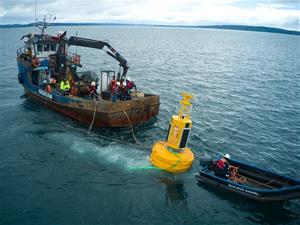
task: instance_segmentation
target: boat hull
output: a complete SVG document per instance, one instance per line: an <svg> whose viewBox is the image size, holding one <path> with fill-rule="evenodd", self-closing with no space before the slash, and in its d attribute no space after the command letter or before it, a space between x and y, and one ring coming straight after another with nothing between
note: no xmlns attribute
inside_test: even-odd
<svg viewBox="0 0 300 225"><path fill-rule="evenodd" d="M109 101L98 101L95 108L95 101L86 101L76 98L70 102L66 103L60 102L55 101L25 88L25 92L27 96L36 101L44 105L53 110L63 114L68 117L80 122L87 124L91 124L94 118L93 127L127 127L131 125L133 126L147 121L158 114L159 108L159 96L153 95L139 99L113 103ZM95 119L94 117L95 112Z"/></svg>
<svg viewBox="0 0 300 225"><path fill-rule="evenodd" d="M247 184L246 185L242 184L236 183L232 181L215 176L212 172L208 170L207 166L201 166L197 174L196 173L196 178L200 183L204 183L214 187L220 189L234 193L247 198L252 199L259 202L275 202L284 201L296 198L300 198L300 182L299 180L284 176L250 165L241 162L230 160L230 164L238 167L247 174L246 171L254 177L254 174L257 174L255 179L261 182L265 181L265 185L274 183L274 187L264 188L254 187ZM276 189L276 185L278 186Z"/></svg>

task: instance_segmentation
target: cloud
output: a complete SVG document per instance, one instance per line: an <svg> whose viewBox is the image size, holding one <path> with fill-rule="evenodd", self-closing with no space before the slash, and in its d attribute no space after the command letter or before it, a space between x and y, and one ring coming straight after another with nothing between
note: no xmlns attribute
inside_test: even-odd
<svg viewBox="0 0 300 225"><path fill-rule="evenodd" d="M48 1L39 1L38 8L38 15L40 19L43 14L52 13L58 18L57 22L112 22L135 23L162 24L195 25L226 24L237 24L267 26L281 27L282 28L300 30L300 8L298 0L264 0L260 1L252 0L245 1L241 0L138 0L112 0L108 1L78 0L50 0ZM33 21L35 0L23 0L22 2L14 0L2 0L0 4L0 23L27 23Z"/></svg>

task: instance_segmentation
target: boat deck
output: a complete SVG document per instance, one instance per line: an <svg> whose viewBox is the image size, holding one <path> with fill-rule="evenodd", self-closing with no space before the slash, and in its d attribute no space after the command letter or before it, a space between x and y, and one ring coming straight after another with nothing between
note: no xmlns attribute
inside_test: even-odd
<svg viewBox="0 0 300 225"><path fill-rule="evenodd" d="M297 198L300 198L300 180L264 169L255 166L247 163L228 159L228 162L231 167L230 170L232 173L230 178L224 179L215 175L215 160L205 159L200 162L199 172L196 176L199 181L205 183L210 184L220 189L227 190L248 198L261 202L267 202L284 201Z"/></svg>
<svg viewBox="0 0 300 225"><path fill-rule="evenodd" d="M246 185L250 187L261 189L265 189L269 190L276 189L289 186L293 186L294 184L288 180L289 181L281 182L280 181L275 179L271 179L270 177L264 176L263 175L248 171L239 168L238 176L239 175L245 178L246 178L246 183L243 184ZM210 174L210 175L214 175L214 171L209 169L206 172Z"/></svg>

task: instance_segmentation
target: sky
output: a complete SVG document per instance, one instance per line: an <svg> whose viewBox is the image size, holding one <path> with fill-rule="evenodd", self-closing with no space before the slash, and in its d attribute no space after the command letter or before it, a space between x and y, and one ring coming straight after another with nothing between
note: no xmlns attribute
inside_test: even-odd
<svg viewBox="0 0 300 225"><path fill-rule="evenodd" d="M180 25L222 25L220 24L243 25L268 26L300 31L300 0L196 0L38 0L37 13L37 18L42 19L43 15L48 15L52 14L52 18L56 16L56 22L87 22L110 23L126 23L149 24ZM35 4L35 0L0 0L0 24L29 23L34 21Z"/></svg>

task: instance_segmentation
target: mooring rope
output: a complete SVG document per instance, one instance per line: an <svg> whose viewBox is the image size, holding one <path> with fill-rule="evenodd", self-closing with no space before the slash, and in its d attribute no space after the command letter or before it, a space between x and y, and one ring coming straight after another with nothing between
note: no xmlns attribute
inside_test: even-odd
<svg viewBox="0 0 300 225"><path fill-rule="evenodd" d="M129 117L125 110L125 108L123 111L125 115L126 116L130 126L133 138L134 138L135 142L139 144L140 143L135 136L133 128Z"/></svg>
<svg viewBox="0 0 300 225"><path fill-rule="evenodd" d="M98 100L97 101L95 95L94 97L95 106L94 109L93 118L89 127L88 133L89 131L89 134L91 130L95 119L97 106Z"/></svg>
<svg viewBox="0 0 300 225"><path fill-rule="evenodd" d="M62 127L79 131L85 134L88 133L89 136L92 137L101 138L124 145L124 144L129 145L133 147L139 148L141 149L145 149L145 146L140 145L136 144L121 140L118 139L113 137L109 137L105 135L97 134L99 133L90 132L90 133L85 130L87 129L83 129L66 125L65 125Z"/></svg>

